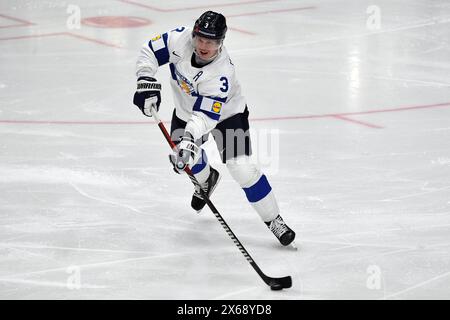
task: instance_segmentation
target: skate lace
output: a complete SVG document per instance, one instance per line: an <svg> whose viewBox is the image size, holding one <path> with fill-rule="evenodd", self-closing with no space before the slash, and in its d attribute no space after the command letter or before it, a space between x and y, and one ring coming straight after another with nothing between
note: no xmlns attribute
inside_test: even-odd
<svg viewBox="0 0 450 320"><path fill-rule="evenodd" d="M275 219L270 225L270 230L279 238L288 230L287 227L284 222L277 219Z"/></svg>

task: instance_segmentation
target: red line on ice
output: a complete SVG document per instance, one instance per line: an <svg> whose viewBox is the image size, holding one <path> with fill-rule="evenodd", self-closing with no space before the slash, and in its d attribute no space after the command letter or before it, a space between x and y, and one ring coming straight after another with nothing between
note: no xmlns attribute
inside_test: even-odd
<svg viewBox="0 0 450 320"><path fill-rule="evenodd" d="M20 24L0 26L0 28L7 28L20 27L34 25L32 22L21 19L6 15L2 14L0 14L0 17L2 17L8 20L11 20L16 22L20 22Z"/></svg>
<svg viewBox="0 0 450 320"><path fill-rule="evenodd" d="M166 12L164 13L200 9L205 8L220 7L241 6L250 4L254 4L266 2L274 2L280 0L263 0L245 1L229 3L224 3L205 6L199 6L179 8L166 9L161 7L153 6L134 1L128 0L118 0L118 1L129 4L160 12ZM275 10L260 12L254 12L232 15L226 15L227 18L254 15L282 12L297 10L301 10L314 8L316 7L304 7L302 8L296 8L280 10ZM238 28L228 27L232 30L246 34L251 35L256 35L256 33Z"/></svg>
<svg viewBox="0 0 450 320"><path fill-rule="evenodd" d="M53 36L57 36L65 34L60 32L58 33L52 33L44 34L30 35L18 36L10 37L0 38L0 41L12 40L16 40L34 38L46 37Z"/></svg>
<svg viewBox="0 0 450 320"><path fill-rule="evenodd" d="M290 12L296 11L305 10L315 9L317 7L311 6L309 7L303 7L291 8L275 10L269 10L257 12L251 12L239 14L229 15L227 15L227 18L237 17L248 16L258 15L275 13Z"/></svg>
<svg viewBox="0 0 450 320"><path fill-rule="evenodd" d="M240 6L248 4L251 4L267 2L271 2L280 1L278 0L262 0L244 1L229 3L214 4L210 5L202 6L195 6L191 7L177 8L167 9L155 6L146 5L139 2L128 0L118 0L118 1L133 5L134 5L146 8L152 10L162 12L173 12L191 10L206 8L219 7Z"/></svg>
<svg viewBox="0 0 450 320"><path fill-rule="evenodd" d="M231 30L232 30L246 34L251 35L257 35L256 33L249 31L244 30L239 28L229 27L227 27Z"/></svg>
<svg viewBox="0 0 450 320"><path fill-rule="evenodd" d="M306 119L329 118L336 118L360 124L373 128L382 128L382 127L365 122L349 119L348 116L381 113L399 112L403 111L425 109L450 106L450 102L426 105L403 107L386 109L372 110L358 112L315 115L294 116L276 117L255 118L251 118L250 121L278 121L295 120ZM0 120L0 123L5 124L37 124L72 125L140 125L154 123L153 121L69 121L47 120ZM162 121L165 123L169 123L171 121Z"/></svg>
<svg viewBox="0 0 450 320"><path fill-rule="evenodd" d="M59 36L68 36L76 38L82 40L87 41L106 46L116 48L121 48L120 46L100 40L93 38L88 37L73 33L69 32L59 32L57 33L51 33L43 34L29 35L19 36L0 38L0 41L15 40L46 37Z"/></svg>
<svg viewBox="0 0 450 320"><path fill-rule="evenodd" d="M120 46L110 43L100 40L93 38L88 37L73 33L69 32L64 32L64 34L70 36L83 40L95 43L106 46L116 48L121 48Z"/></svg>
<svg viewBox="0 0 450 320"><path fill-rule="evenodd" d="M294 116L274 117L258 118L254 118L253 121L260 121L283 120L289 120L306 119L323 118L341 116L363 115L367 114L380 113L397 112L402 111L422 109L426 109L439 107L450 106L450 101L445 103L441 103L437 104L414 106L404 107L385 109L372 110L356 112L339 113L329 114L314 115Z"/></svg>
<svg viewBox="0 0 450 320"><path fill-rule="evenodd" d="M334 118L346 121L351 122L365 126L372 128L379 129L383 128L383 127L366 122L349 118L345 116L341 115L333 115Z"/></svg>

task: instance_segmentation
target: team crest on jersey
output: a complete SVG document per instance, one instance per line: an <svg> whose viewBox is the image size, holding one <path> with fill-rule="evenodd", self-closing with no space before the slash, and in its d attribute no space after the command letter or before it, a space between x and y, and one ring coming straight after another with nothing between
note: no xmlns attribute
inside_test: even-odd
<svg viewBox="0 0 450 320"><path fill-rule="evenodd" d="M195 89L192 83L175 68L174 71L177 78L177 80L178 84L183 91L184 92L189 95L193 95L194 92L195 94Z"/></svg>
<svg viewBox="0 0 450 320"><path fill-rule="evenodd" d="M185 81L181 80L182 81L178 81L180 82L180 86L181 88L186 94L191 95L192 91L193 93L193 88L190 87Z"/></svg>
<svg viewBox="0 0 450 320"><path fill-rule="evenodd" d="M212 106L211 111L215 112L216 113L220 113L222 107L222 103L217 101L215 101Z"/></svg>

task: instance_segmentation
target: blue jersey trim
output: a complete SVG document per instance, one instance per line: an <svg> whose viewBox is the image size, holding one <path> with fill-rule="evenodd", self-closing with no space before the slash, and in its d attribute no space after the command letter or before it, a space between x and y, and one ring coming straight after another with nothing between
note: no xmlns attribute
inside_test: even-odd
<svg viewBox="0 0 450 320"><path fill-rule="evenodd" d="M175 71L175 65L172 63L170 63L169 66L172 78L174 80L178 82Z"/></svg>
<svg viewBox="0 0 450 320"><path fill-rule="evenodd" d="M248 188L243 188L244 191L249 202L254 203L259 201L264 198L270 193L272 189L265 175L262 175L260 179L252 186Z"/></svg>

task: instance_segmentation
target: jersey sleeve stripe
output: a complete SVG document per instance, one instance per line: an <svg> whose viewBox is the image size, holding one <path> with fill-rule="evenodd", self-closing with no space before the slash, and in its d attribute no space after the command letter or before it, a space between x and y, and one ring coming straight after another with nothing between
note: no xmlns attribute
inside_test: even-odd
<svg viewBox="0 0 450 320"><path fill-rule="evenodd" d="M167 44L168 35L169 34L165 33L160 37L155 38L151 40L150 40L148 44L150 49L153 51L158 62L158 65L161 66L169 62L169 58L170 56Z"/></svg>

